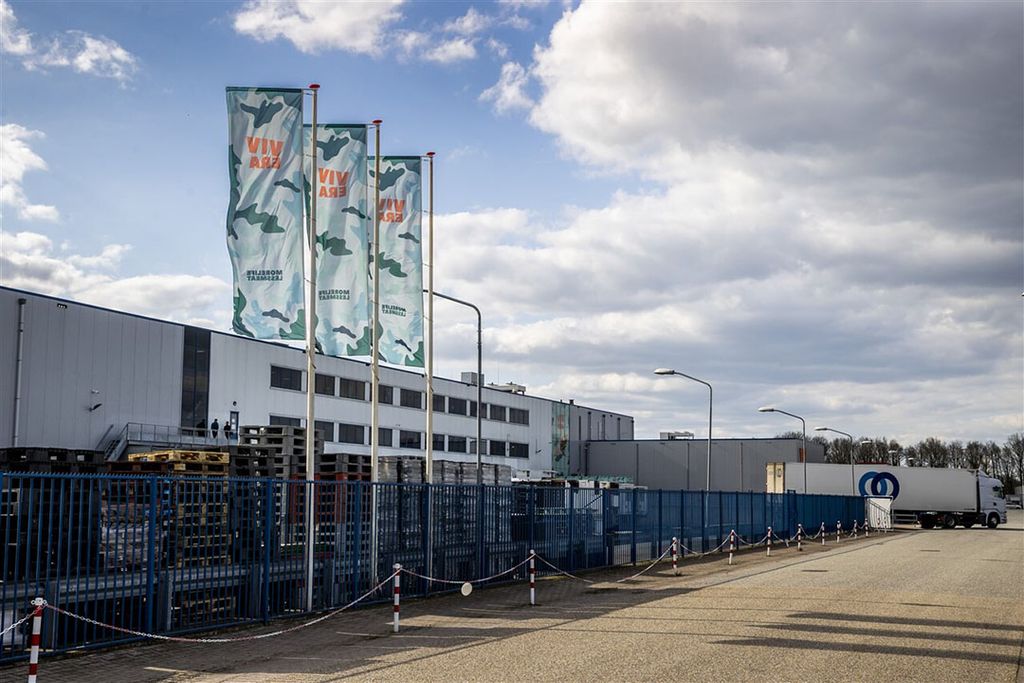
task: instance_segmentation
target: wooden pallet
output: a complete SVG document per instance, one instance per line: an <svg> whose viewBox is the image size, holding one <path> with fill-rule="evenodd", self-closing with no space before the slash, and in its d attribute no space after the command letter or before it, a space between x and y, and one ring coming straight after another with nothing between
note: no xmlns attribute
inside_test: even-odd
<svg viewBox="0 0 1024 683"><path fill-rule="evenodd" d="M227 464L230 456L226 453L220 452L173 450L142 453L129 454L128 461L135 461L197 463Z"/></svg>

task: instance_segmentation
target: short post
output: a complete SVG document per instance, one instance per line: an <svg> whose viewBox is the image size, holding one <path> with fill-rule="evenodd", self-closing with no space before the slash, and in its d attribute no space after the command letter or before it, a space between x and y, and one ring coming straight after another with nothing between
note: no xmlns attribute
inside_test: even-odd
<svg viewBox="0 0 1024 683"><path fill-rule="evenodd" d="M734 530L731 530L729 534L729 553L728 564L731 565L733 564L733 555L735 550L736 540L736 535Z"/></svg>
<svg viewBox="0 0 1024 683"><path fill-rule="evenodd" d="M530 596L530 605L535 607L535 589L536 591L535 574L536 571L535 566L535 551L531 548L529 559L529 574Z"/></svg>
<svg viewBox="0 0 1024 683"><path fill-rule="evenodd" d="M826 543L826 530L824 522L822 522L820 528L820 532L819 532L821 540L821 544L824 546Z"/></svg>
<svg viewBox="0 0 1024 683"><path fill-rule="evenodd" d="M853 538L857 539L858 535L858 521L854 519L853 528Z"/></svg>
<svg viewBox="0 0 1024 683"><path fill-rule="evenodd" d="M671 545L672 567L674 575L678 575L677 552L677 537L672 537L671 541Z"/></svg>
<svg viewBox="0 0 1024 683"><path fill-rule="evenodd" d="M870 527L868 523L868 520L866 519L863 526L865 537L869 537L870 535Z"/></svg>
<svg viewBox="0 0 1024 683"><path fill-rule="evenodd" d="M797 546L798 552L802 552L802 544L804 532L802 525L798 523L797 532Z"/></svg>
<svg viewBox="0 0 1024 683"><path fill-rule="evenodd" d="M401 565L396 563L393 567L395 573L393 583L393 632L398 634L400 623L400 587Z"/></svg>
<svg viewBox="0 0 1024 683"><path fill-rule="evenodd" d="M32 628L30 642L30 657L29 664L28 683L36 683L37 679L39 654L41 638L41 626L44 606L47 602L41 597L37 597L31 603L35 606L32 619Z"/></svg>
<svg viewBox="0 0 1024 683"><path fill-rule="evenodd" d="M772 545L772 527L768 525L767 532L767 549L766 556L770 557Z"/></svg>
<svg viewBox="0 0 1024 683"><path fill-rule="evenodd" d="M841 533L842 529L840 520L837 520L836 531L836 544L840 543L841 539Z"/></svg>

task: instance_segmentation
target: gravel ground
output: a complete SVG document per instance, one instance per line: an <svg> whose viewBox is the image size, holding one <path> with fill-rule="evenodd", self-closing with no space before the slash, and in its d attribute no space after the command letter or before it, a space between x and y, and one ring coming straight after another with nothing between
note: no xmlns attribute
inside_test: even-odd
<svg viewBox="0 0 1024 683"><path fill-rule="evenodd" d="M561 578L538 581L538 606L530 608L525 584L477 591L467 598L456 595L404 602L401 634L390 634L390 607L375 607L347 613L292 634L253 643L226 645L156 644L43 660L39 683L63 681L274 682L361 680L485 681L684 680L715 681L1024 681L1021 664L1024 635L1024 513L1012 510L1009 525L995 529L912 531L808 547L804 552L777 547L767 559L762 550L740 554L731 568L722 557L685 561L678 577L665 565L630 583L611 583L635 571L626 569L586 575L594 585ZM23 681L25 665L0 670L0 681Z"/></svg>

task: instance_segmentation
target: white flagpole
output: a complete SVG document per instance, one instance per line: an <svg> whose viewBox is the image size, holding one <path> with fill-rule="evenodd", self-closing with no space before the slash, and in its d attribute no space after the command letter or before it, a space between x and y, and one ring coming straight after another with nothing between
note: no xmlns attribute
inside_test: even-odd
<svg viewBox="0 0 1024 683"><path fill-rule="evenodd" d="M372 122L375 128L375 153L374 198L372 209L374 218L373 259L372 271L373 279L372 352L371 375L371 562L371 574L374 586L378 581L378 550L377 485L379 477L379 328L380 298L380 219L379 211L380 185L380 129L382 120L377 119Z"/></svg>
<svg viewBox="0 0 1024 683"><path fill-rule="evenodd" d="M434 192L434 152L427 152L430 172L428 227L429 231L428 254L429 261L427 314L428 324L428 340L426 366L426 447L425 478L427 484L433 484L433 397L434 393L433 382L434 328L433 295L434 265L434 231L433 226L434 208L433 204Z"/></svg>
<svg viewBox="0 0 1024 683"><path fill-rule="evenodd" d="M316 251L317 241L316 222L318 165L317 160L317 103L319 84L309 84L312 97L311 156L312 171L310 179L311 186L308 236L309 244L309 292L306 321L307 390L305 454L306 504L306 545L305 549L306 569L306 611L313 611L313 569L315 526L314 516L315 444L315 359L316 319L315 312L317 292L316 287Z"/></svg>

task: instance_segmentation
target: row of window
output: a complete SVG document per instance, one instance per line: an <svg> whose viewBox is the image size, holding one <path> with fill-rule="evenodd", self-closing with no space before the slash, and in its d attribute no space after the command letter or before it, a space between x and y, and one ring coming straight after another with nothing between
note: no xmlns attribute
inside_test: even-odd
<svg viewBox="0 0 1024 683"><path fill-rule="evenodd" d="M326 442L367 445L368 426L317 420L314 428ZM380 427L379 432L379 445L386 447L395 447L394 432L398 432L398 448L422 450L424 446L424 434L420 432ZM475 453L476 439L461 436L433 434L433 450L454 453ZM484 452L492 456L520 458L529 458L529 444L492 439L484 441ZM270 415L270 424L299 427L303 424L300 418Z"/></svg>
<svg viewBox="0 0 1024 683"><path fill-rule="evenodd" d="M367 382L316 373L314 390L316 394L360 400L367 400ZM477 417L477 405L475 401L433 394L433 408L434 412L473 417ZM522 425L529 425L529 410L484 403L482 407L482 415L485 419ZM271 387L302 391L302 370L271 365ZM424 392L399 387L399 406L417 409L424 409ZM380 396L379 403L394 405L394 386L380 385Z"/></svg>

